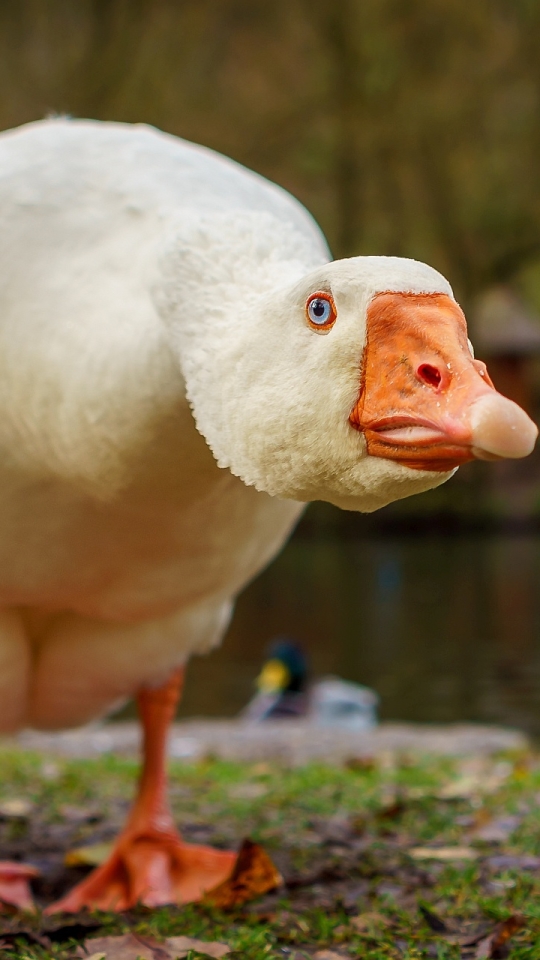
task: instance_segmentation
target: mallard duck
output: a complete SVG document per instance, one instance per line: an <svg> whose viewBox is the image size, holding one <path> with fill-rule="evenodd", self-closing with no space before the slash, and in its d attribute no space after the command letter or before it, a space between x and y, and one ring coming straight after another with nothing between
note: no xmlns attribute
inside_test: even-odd
<svg viewBox="0 0 540 960"><path fill-rule="evenodd" d="M535 443L537 428L517 405L499 395L468 345L465 320L446 279L425 264L392 257L359 257L333 262L319 228L298 202L278 187L218 154L144 126L54 118L0 135L0 597L0 730L7 733L28 726L51 729L80 725L136 694L144 733L142 777L135 805L109 859L51 909L125 908L138 901L151 905L195 900L230 876L237 854L182 843L166 800L165 743L188 657L215 647L227 628L236 594L279 552L308 500L323 499L346 509L368 511L445 482L459 465L474 458L526 457ZM0 896L18 903L23 866L2 865Z"/></svg>
<svg viewBox="0 0 540 960"><path fill-rule="evenodd" d="M267 657L256 680L257 692L239 715L244 721L257 723L269 720L292 719L303 718L312 723L324 726L344 726L357 729L370 729L377 724L378 695L368 687L332 676L326 677L309 684L307 657L299 643L285 636L279 636L270 644Z"/></svg>
<svg viewBox="0 0 540 960"><path fill-rule="evenodd" d="M305 716L309 709L309 700L307 688L308 676L308 667L307 658L301 646L294 639L284 636L279 636L274 639L269 646L266 659L256 680L257 692L241 712L240 717L247 722L259 722L267 720L296 718Z"/></svg>

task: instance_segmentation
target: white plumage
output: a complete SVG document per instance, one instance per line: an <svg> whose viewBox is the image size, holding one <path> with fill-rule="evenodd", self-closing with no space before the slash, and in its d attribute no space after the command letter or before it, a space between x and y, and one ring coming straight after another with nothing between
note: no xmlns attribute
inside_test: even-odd
<svg viewBox="0 0 540 960"><path fill-rule="evenodd" d="M235 595L279 549L300 514L303 501L320 498L365 511L442 482L449 474L411 469L389 460L367 456L363 436L347 420L358 394L367 305L380 290L452 293L445 279L424 264L389 258L356 258L331 264L324 238L307 212L282 190L219 155L146 127L56 119L29 125L0 136L0 730L11 730L27 724L53 728L85 722L146 683L159 683L192 652L207 650L223 636ZM311 289L332 290L340 318L331 337L316 336L305 324L305 298Z"/></svg>

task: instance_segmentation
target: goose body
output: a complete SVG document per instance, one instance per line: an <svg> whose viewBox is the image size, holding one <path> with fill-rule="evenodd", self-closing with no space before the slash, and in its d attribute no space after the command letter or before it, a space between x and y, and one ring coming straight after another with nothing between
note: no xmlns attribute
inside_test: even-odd
<svg viewBox="0 0 540 960"><path fill-rule="evenodd" d="M0 532L0 730L31 724L50 727L78 724L108 708L144 681L157 682L194 650L203 651L219 640L229 618L231 597L277 552L302 509L301 504L268 496L219 467L193 421L178 360L172 352L157 303L162 265L184 229L193 230L193 211L221 213L218 229L244 210L262 224L273 217L309 235L311 247L309 268L327 257L323 239L308 215L284 192L222 157L145 127L57 120L27 126L0 137Z"/></svg>
<svg viewBox="0 0 540 960"><path fill-rule="evenodd" d="M125 908L141 900L148 904L194 901L229 877L237 855L182 843L165 798L165 743L189 654L208 650L222 638L237 593L279 550L307 501L323 499L348 509L367 511L444 482L461 463L476 457L525 456L534 446L537 428L515 404L496 393L483 364L472 356L464 318L444 277L424 264L391 257L358 257L331 263L323 236L305 210L285 192L223 157L143 126L54 119L0 134L0 732L28 725L51 729L81 724L137 692L144 733L144 762L138 797L108 861L51 909ZM27 907L31 897L20 885L36 873L26 865L0 863L0 900Z"/></svg>

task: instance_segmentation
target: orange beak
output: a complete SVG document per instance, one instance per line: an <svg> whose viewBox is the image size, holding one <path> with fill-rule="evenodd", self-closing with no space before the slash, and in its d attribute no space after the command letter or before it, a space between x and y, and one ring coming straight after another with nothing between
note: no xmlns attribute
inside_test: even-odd
<svg viewBox="0 0 540 960"><path fill-rule="evenodd" d="M381 293L372 299L367 315L367 336L364 354L360 396L350 416L351 425L364 433L369 455L397 461L410 468L446 472L472 459L521 458L533 450L538 433L536 425L519 406L496 391L483 362L473 359L468 343L465 318L459 307L449 296L442 294Z"/></svg>

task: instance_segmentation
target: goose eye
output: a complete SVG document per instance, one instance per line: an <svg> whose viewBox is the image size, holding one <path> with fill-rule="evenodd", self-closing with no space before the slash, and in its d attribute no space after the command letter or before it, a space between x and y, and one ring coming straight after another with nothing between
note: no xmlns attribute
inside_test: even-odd
<svg viewBox="0 0 540 960"><path fill-rule="evenodd" d="M316 293L309 298L306 305L306 311L309 324L312 328L320 332L329 330L333 325L337 316L336 309L333 300L328 294Z"/></svg>

